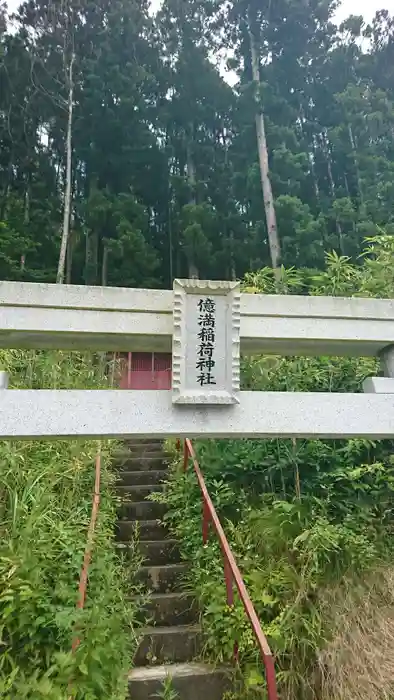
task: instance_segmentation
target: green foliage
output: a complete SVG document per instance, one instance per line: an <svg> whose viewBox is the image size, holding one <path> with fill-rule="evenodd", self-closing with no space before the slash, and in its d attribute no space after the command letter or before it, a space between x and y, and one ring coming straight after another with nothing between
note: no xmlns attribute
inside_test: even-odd
<svg viewBox="0 0 394 700"><path fill-rule="evenodd" d="M93 9L89 0L59 5L36 0L21 2L12 20L1 10L0 61L0 268L2 278L49 281L55 280L60 244L64 198L68 87L67 70L73 52L72 195L67 280L76 283L170 287L173 278L197 271L201 278L232 279L270 264L255 125L256 105L264 114L268 160L284 266L324 268L324 250L333 250L356 261L364 237L394 232L394 141L393 18L384 10L377 12L370 25L353 16L337 28L334 23L337 0L279 0L275 3L237 0L165 0L153 18L147 0L100 0ZM247 26L252 30L261 74L258 86L252 81L251 48ZM231 48L231 87L223 77L223 63Z"/></svg>
<svg viewBox="0 0 394 700"><path fill-rule="evenodd" d="M131 572L139 565L137 554L132 558L129 569L116 555L114 545L114 529L116 518L116 500L113 489L114 479L110 466L111 444L70 440L49 442L2 442L0 446L0 589L0 696L6 700L17 698L65 700L71 696L83 700L105 698L124 700L130 660L137 643L135 609L126 599L130 592ZM105 380L98 380L98 365L93 358L77 354L1 351L0 356L2 367L11 373L13 387L97 388ZM95 474L95 456L99 448L102 456L101 494L98 518L94 537L85 608L77 611L78 583L85 550L91 513ZM78 647L72 654L72 644L76 637L81 641Z"/></svg>
<svg viewBox="0 0 394 700"><path fill-rule="evenodd" d="M374 578L374 570L390 572L393 550L394 514L394 462L392 441L373 442L359 439L337 441L276 439L272 440L200 440L195 447L208 489L220 517L265 633L276 658L280 697L317 700L323 697L321 658L342 634L341 621L334 614L337 606L339 616L352 586L361 593L354 605L360 605L359 627L371 631L385 613L378 601L391 599ZM238 644L245 688L240 693L264 692L261 662L251 628L239 599L231 609L227 605L220 548L213 534L205 547L201 541L201 497L194 472L180 473L176 461L164 497L169 506L168 521L193 566L187 583L198 595L202 611L202 621L206 635L206 654L215 660L228 662L232 656L234 642ZM242 385L251 390L292 391L359 391L363 378L378 371L375 359L331 358L280 358L258 357L243 360ZM393 256L394 240L386 235L369 240L361 263L356 266L347 258L334 253L327 255L325 271L307 276L302 271L282 269L283 291L296 292L351 294L393 296L392 276L387 270L388 256ZM244 284L247 291L273 291L273 272L267 269L246 276ZM338 679L334 677L324 691L324 699L337 700ZM350 660L360 654L350 628L346 643ZM375 695L375 684L367 697L385 697L386 685ZM372 601L369 607L362 602L370 595ZM353 697L345 688L340 697ZM388 580L389 575L379 573L380 580ZM351 617L355 625L356 610Z"/></svg>
<svg viewBox="0 0 394 700"><path fill-rule="evenodd" d="M156 693L153 697L159 698L162 700L177 700L179 696L175 689L173 688L173 684L172 679L170 675L166 675L165 679L163 682L161 690Z"/></svg>
<svg viewBox="0 0 394 700"><path fill-rule="evenodd" d="M20 235L17 231L13 230L9 224L0 221L0 275L2 279L6 279L17 280L22 278L22 268L21 259L24 254L34 245L30 239L26 236Z"/></svg>
<svg viewBox="0 0 394 700"><path fill-rule="evenodd" d="M159 265L157 254L148 241L148 234L149 226L147 213L145 209L132 194L121 194L115 197L106 192L93 189L88 200L85 213L88 232L88 241L91 253L85 267L85 282L97 282L99 276L97 248L100 240L107 255L106 267L103 271L103 284L115 285L120 276L123 286L138 287L144 286L151 287L158 286L155 278Z"/></svg>

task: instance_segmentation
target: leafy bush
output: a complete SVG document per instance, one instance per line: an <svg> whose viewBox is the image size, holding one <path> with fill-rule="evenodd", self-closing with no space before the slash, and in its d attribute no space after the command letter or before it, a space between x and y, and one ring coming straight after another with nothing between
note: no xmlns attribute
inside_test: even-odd
<svg viewBox="0 0 394 700"><path fill-rule="evenodd" d="M116 555L113 541L116 516L116 500L113 494L114 477L110 467L111 443L68 440L51 442L3 441L0 445L0 696L6 700L27 698L52 700L109 698L113 700L124 700L126 695L127 673L136 643L135 609L126 598L130 593L130 572ZM10 372L12 386L71 388L101 386L104 380L98 380L98 360L80 354L15 352L0 352L1 366ZM100 447L102 456L101 498L94 540L85 608L77 611L78 584L90 520L95 471L95 455ZM75 636L81 641L74 654L71 650ZM135 571L139 563L136 554L130 564Z"/></svg>
<svg viewBox="0 0 394 700"><path fill-rule="evenodd" d="M394 696L390 627L394 614L394 570L391 563L393 551L394 463L392 441L373 442L362 440L282 440L244 440L200 441L195 445L203 474L276 659L281 699L376 700ZM164 496L170 507L167 519L192 563L188 584L199 595L206 638L206 655L219 661L230 661L235 640L239 645L241 667L248 692L265 693L261 664L252 631L238 599L232 609L227 606L220 549L214 537L203 547L201 540L201 498L194 473L180 474L176 462ZM379 371L374 358L294 358L259 357L243 359L242 380L244 389L302 391L359 391L364 378ZM387 296L394 296L394 276L387 263L394 258L394 238L386 236L370 241L361 265L356 266L334 254L327 255L327 269L319 274L282 269L282 292ZM245 278L245 290L273 292L276 286L271 270L263 270ZM361 660L364 666L359 687L356 678L361 672Z"/></svg>

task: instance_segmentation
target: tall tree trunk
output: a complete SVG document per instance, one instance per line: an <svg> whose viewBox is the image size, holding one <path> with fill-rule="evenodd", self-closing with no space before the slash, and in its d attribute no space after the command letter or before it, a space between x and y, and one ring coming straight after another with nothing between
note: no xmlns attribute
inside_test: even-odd
<svg viewBox="0 0 394 700"><path fill-rule="evenodd" d="M190 134L190 140L187 141L186 150L186 167L188 182L192 193L190 199L190 204L195 205L196 203L195 191L196 181L196 175L194 162L192 150L191 146L190 141L193 137L193 125L191 125ZM193 255L193 258L188 260L188 274L190 279L197 278L199 277L199 272Z"/></svg>
<svg viewBox="0 0 394 700"><path fill-rule="evenodd" d="M229 237L230 243L230 279L233 281L237 280L236 279L236 273L235 260L234 251L235 247L234 242L234 234L232 230Z"/></svg>
<svg viewBox="0 0 394 700"><path fill-rule="evenodd" d="M90 281L90 235L88 230L85 230L85 255L84 278L84 282L87 286L88 285Z"/></svg>
<svg viewBox="0 0 394 700"><path fill-rule="evenodd" d="M229 239L229 277L232 281L236 281L236 273L235 254L234 256L235 249L234 232L232 227L228 235L228 225L226 219L224 222L224 233L225 237ZM225 151L224 154L224 161L226 170L227 172L229 160L228 153L228 144L226 131L224 127L222 127L222 138Z"/></svg>
<svg viewBox="0 0 394 700"><path fill-rule="evenodd" d="M102 264L102 274L101 285L103 286L107 286L108 272L108 268L109 250L108 246L107 246L104 241L103 249Z"/></svg>
<svg viewBox="0 0 394 700"><path fill-rule="evenodd" d="M332 169L332 163L328 137L326 131L322 131L321 140L322 150L326 161L328 177L330 188L331 197L333 202L336 200L336 191L334 179ZM335 217L336 228L338 236L339 248L342 255L344 254L344 245L342 228L338 219L336 215Z"/></svg>
<svg viewBox="0 0 394 700"><path fill-rule="evenodd" d="M266 137L264 119L264 114L260 102L259 88L260 86L260 76L259 55L251 25L250 16L249 19L248 29L250 44L252 71L253 79L255 86L256 116L255 118L261 181L263 194L268 237L272 267L276 278L278 279L281 254L280 244L277 226L276 215L272 190L269 172L268 151Z"/></svg>
<svg viewBox="0 0 394 700"><path fill-rule="evenodd" d="M316 157L316 140L313 134L312 139L311 151L308 148L308 153L314 187L315 194L317 202L320 204L320 194L318 178L317 178L315 165Z"/></svg>
<svg viewBox="0 0 394 700"><path fill-rule="evenodd" d="M314 188L315 196L318 203L320 204L320 194L318 182L316 175L316 171L315 167L314 156L313 152L309 151L308 152L308 157L310 165L311 171L311 175Z"/></svg>
<svg viewBox="0 0 394 700"><path fill-rule="evenodd" d="M9 197L11 190L11 186L13 177L12 160L12 156L11 156L7 170L7 180L3 191L0 210L0 219L2 220L6 219L8 215L9 201Z"/></svg>
<svg viewBox="0 0 394 700"><path fill-rule="evenodd" d="M170 157L167 200L168 233L169 249L169 269L170 287L172 288L173 281L174 277L173 270L173 258L174 254L173 241L172 213L172 205L171 168L171 159ZM169 151L173 154L173 149L171 149L171 144L169 134L166 130L165 148L166 152Z"/></svg>
<svg viewBox="0 0 394 700"><path fill-rule="evenodd" d="M30 176L28 173L26 179L26 184L24 196L24 212L23 221L26 235L28 235L27 230L26 230L30 223ZM25 271L26 261L26 255L22 253L20 260L20 271L22 275Z"/></svg>
<svg viewBox="0 0 394 700"><path fill-rule="evenodd" d="M92 271L91 269L92 277L92 284L98 286L100 277L99 274L99 249L100 239L99 232L95 227L90 238L91 248L91 255Z"/></svg>
<svg viewBox="0 0 394 700"><path fill-rule="evenodd" d="M348 130L349 138L351 146L355 169L358 187L360 200L362 204L364 203L363 190L361 182L360 170L359 168L356 143L353 133L352 128L350 123L348 123Z"/></svg>
<svg viewBox="0 0 394 700"><path fill-rule="evenodd" d="M167 206L168 214L168 222L169 244L169 265L170 287L172 288L174 278L173 267L173 236L172 217L171 196L169 192L168 201L168 208Z"/></svg>
<svg viewBox="0 0 394 700"><path fill-rule="evenodd" d="M351 199L351 195L349 185L347 175L345 171L344 173L344 181L345 187L347 194L348 198Z"/></svg>
<svg viewBox="0 0 394 700"><path fill-rule="evenodd" d="M66 258L70 226L71 203L72 181L72 137L73 115L73 72L74 54L72 53L70 58L68 78L68 119L66 143L66 178L64 200L64 211L62 236L57 275L56 283L62 284L64 281Z"/></svg>
<svg viewBox="0 0 394 700"><path fill-rule="evenodd" d="M299 111L299 116L300 130L302 134L303 141L305 142L305 150L307 151L310 168L310 172L315 194L318 205L320 202L320 195L318 181L316 176L315 161L315 138L313 134L311 140L307 133L305 133L304 125L307 121L306 119L304 110L302 104L300 104Z"/></svg>
<svg viewBox="0 0 394 700"><path fill-rule="evenodd" d="M30 222L30 178L28 174L26 181L26 184L24 202L24 226L28 226Z"/></svg>
<svg viewBox="0 0 394 700"><path fill-rule="evenodd" d="M100 284L101 274L99 279L98 251L99 247L99 235L98 230L94 229L86 231L85 238L85 284L94 286Z"/></svg>
<svg viewBox="0 0 394 700"><path fill-rule="evenodd" d="M72 264L74 244L74 240L73 229L70 230L67 248L66 263L66 284L71 284L72 274Z"/></svg>
<svg viewBox="0 0 394 700"><path fill-rule="evenodd" d="M107 286L108 271L109 249L104 239L103 246L102 264L101 273L101 286ZM107 352L100 352L99 356L100 375L104 380L108 372L109 367L107 365Z"/></svg>

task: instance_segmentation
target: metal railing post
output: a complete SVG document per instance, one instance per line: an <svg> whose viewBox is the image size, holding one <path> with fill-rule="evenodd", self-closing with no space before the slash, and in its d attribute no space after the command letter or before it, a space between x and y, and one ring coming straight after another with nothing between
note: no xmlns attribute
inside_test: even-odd
<svg viewBox="0 0 394 700"><path fill-rule="evenodd" d="M209 532L209 509L207 504L204 498L203 497L203 501L202 524L202 534L203 544L206 544L208 540Z"/></svg>
<svg viewBox="0 0 394 700"><path fill-rule="evenodd" d="M268 700L278 700L275 671L274 662L272 656L263 658L263 662L265 667L266 675L267 692Z"/></svg>
<svg viewBox="0 0 394 700"><path fill-rule="evenodd" d="M76 607L78 611L84 609L87 592L89 569L92 557L94 543L95 529L98 516L100 500L101 464L101 445L95 459L95 475L94 490L92 500L91 516L88 528L85 550L79 579L78 592L78 597ZM80 643L77 629L75 629L72 644L72 653L75 653ZM71 692L69 696L68 700L73 700L75 692ZM68 685L71 686L71 679Z"/></svg>
<svg viewBox="0 0 394 700"><path fill-rule="evenodd" d="M189 456L189 452L188 447L186 440L184 442L183 461L183 471L185 472L187 468Z"/></svg>
<svg viewBox="0 0 394 700"><path fill-rule="evenodd" d="M229 607L233 607L234 603L233 580L232 573L226 556L223 551L224 561L224 577L226 589L227 604Z"/></svg>

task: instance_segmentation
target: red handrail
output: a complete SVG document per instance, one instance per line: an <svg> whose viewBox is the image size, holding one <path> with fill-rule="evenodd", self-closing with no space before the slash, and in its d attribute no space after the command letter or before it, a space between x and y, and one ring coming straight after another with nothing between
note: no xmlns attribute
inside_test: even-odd
<svg viewBox="0 0 394 700"><path fill-rule="evenodd" d="M268 700L278 700L276 683L274 659L267 640L263 632L252 602L247 591L238 567L209 494L190 439L185 439L184 444L183 468L186 472L189 458L191 458L201 491L203 504L202 525L202 532L203 542L206 543L209 535L209 527L210 523L215 530L222 550L224 565L224 574L227 596L227 602L228 606L233 606L233 583L235 583L241 600L252 627L261 655L264 666L267 686ZM233 655L238 658L238 649L236 644Z"/></svg>
<svg viewBox="0 0 394 700"><path fill-rule="evenodd" d="M87 539L82 567L80 573L78 593L77 609L83 609L85 604L88 580L88 573L91 560L95 528L97 520L100 500L100 488L101 466L101 456L99 452L96 456L95 469L95 480L91 516L88 530ZM79 638L76 635L72 644L72 651L75 652L80 642Z"/></svg>
<svg viewBox="0 0 394 700"><path fill-rule="evenodd" d="M78 598L76 606L77 609L83 609L85 604L88 581L88 575L92 554L95 528L97 520L100 500L101 461L101 455L99 451L96 456L95 467L95 477L94 490L92 502L92 508L90 521L87 535L87 539L82 566L79 579L78 594ZM74 654L80 643L79 635L75 635L72 644L72 652ZM75 691L70 693L68 700L73 700ZM70 680L69 685L73 682Z"/></svg>
<svg viewBox="0 0 394 700"><path fill-rule="evenodd" d="M99 448L95 462L95 475L94 490L93 494L91 516L88 530L83 562L79 578L77 609L83 609L85 604L88 582L88 576L89 568L92 556L95 528L98 515L100 500L101 464L101 453ZM72 644L72 652L74 654L80 643L79 635L75 635ZM113 388L114 380L115 365L117 357L117 353L113 353L113 371L111 379L111 385ZM128 354L128 384L130 383L131 365L131 353ZM72 700L72 695L70 695L69 700Z"/></svg>

